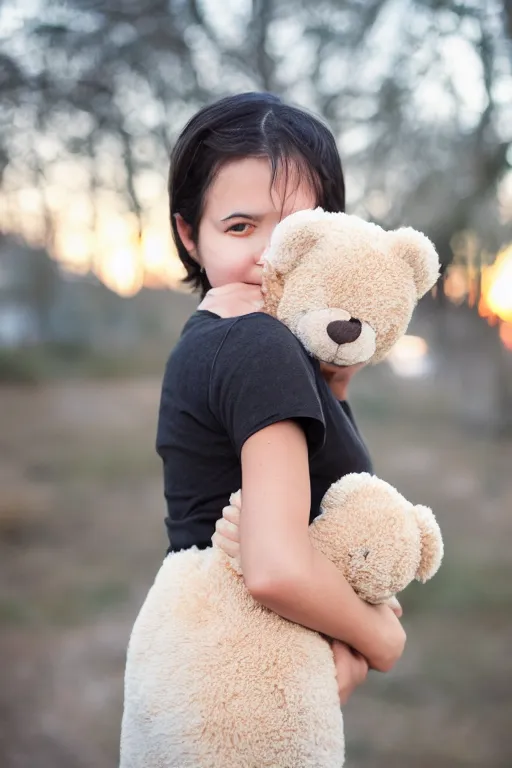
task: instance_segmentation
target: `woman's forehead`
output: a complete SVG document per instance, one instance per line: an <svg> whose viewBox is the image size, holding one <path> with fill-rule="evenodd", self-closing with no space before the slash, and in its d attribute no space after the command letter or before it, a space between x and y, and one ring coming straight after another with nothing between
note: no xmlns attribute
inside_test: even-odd
<svg viewBox="0 0 512 768"><path fill-rule="evenodd" d="M294 211L315 207L316 203L316 193L307 175L301 172L299 164L292 161L278 168L273 181L271 163L267 158L246 158L228 161L220 167L206 195L205 206L205 214L221 219L236 211L261 216L277 212L284 216Z"/></svg>

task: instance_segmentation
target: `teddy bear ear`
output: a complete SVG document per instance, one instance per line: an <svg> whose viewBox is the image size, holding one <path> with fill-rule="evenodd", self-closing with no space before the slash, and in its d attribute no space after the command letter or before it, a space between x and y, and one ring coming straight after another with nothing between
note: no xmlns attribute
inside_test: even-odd
<svg viewBox="0 0 512 768"><path fill-rule="evenodd" d="M440 262L434 246L430 240L422 233L410 227L405 227L392 232L393 242L393 251L411 267L417 292L418 300L433 287L439 278Z"/></svg>
<svg viewBox="0 0 512 768"><path fill-rule="evenodd" d="M321 232L318 224L330 215L320 208L312 210L298 211L284 218L275 228L272 234L269 246L263 257L280 275L290 272L313 247L320 240Z"/></svg>
<svg viewBox="0 0 512 768"><path fill-rule="evenodd" d="M441 564L444 552L443 540L439 526L431 509L421 505L417 505L413 509L420 532L421 538L421 554L420 563L415 578L423 583L435 575Z"/></svg>

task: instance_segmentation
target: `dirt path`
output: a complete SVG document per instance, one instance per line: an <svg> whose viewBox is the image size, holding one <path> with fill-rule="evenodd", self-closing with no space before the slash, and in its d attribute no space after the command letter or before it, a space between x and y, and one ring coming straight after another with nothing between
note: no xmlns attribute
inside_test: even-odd
<svg viewBox="0 0 512 768"><path fill-rule="evenodd" d="M4 768L112 768L116 767L125 648L133 620L165 551L160 464L153 449L160 382L151 380L104 383L67 383L39 389L2 389L0 393L0 659L0 765ZM373 675L345 709L350 768L455 768L462 767L509 768L512 764L512 662L509 651L512 634L512 482L512 445L466 434L447 419L431 421L408 411L399 419L356 399L356 410L374 456L378 473L415 501L432 505L438 516L446 539L446 563L431 585L410 588L404 599L408 649L397 670L386 676Z"/></svg>

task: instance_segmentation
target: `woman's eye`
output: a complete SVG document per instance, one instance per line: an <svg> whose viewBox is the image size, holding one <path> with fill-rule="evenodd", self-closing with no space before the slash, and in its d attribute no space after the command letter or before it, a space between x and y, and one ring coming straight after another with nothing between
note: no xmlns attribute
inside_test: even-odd
<svg viewBox="0 0 512 768"><path fill-rule="evenodd" d="M240 222L231 226L227 231L232 232L236 234L246 234L250 231L247 228L251 227L254 228L254 225L247 222Z"/></svg>

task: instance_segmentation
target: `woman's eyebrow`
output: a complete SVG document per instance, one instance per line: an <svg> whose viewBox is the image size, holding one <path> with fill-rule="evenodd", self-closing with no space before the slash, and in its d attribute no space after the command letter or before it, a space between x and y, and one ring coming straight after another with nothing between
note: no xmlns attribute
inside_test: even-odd
<svg viewBox="0 0 512 768"><path fill-rule="evenodd" d="M227 221L234 218L245 218L254 220L259 221L263 219L263 214L254 214L243 212L232 212L227 216L221 219L222 222Z"/></svg>

